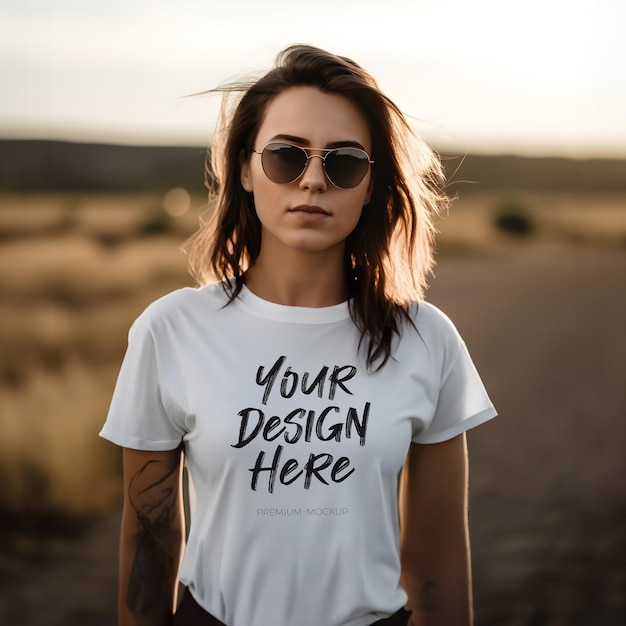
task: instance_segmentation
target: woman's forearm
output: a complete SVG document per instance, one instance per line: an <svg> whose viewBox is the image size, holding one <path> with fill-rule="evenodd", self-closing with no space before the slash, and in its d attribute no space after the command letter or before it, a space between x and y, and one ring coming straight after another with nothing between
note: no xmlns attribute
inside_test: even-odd
<svg viewBox="0 0 626 626"><path fill-rule="evenodd" d="M401 480L400 499L402 583L409 597L409 607L413 612L415 626L471 626L473 622L472 593L468 520L468 467L465 434L439 444L423 445L412 444Z"/></svg>
<svg viewBox="0 0 626 626"><path fill-rule="evenodd" d="M413 611L412 618L415 626L473 626L473 605L469 545L465 535L454 538L448 537L444 548L432 551L427 548L419 553L406 558L402 576L404 587L409 597L408 608Z"/></svg>
<svg viewBox="0 0 626 626"><path fill-rule="evenodd" d="M169 527L156 530L147 526L134 524L132 519L124 519L121 528L127 527L126 531L122 531L120 542L120 569L118 599L119 626L170 626L176 599L177 577L183 542L182 526L179 520L173 520ZM132 517L135 511L125 513L124 518Z"/></svg>
<svg viewBox="0 0 626 626"><path fill-rule="evenodd" d="M145 456L127 451L125 461L126 489L120 539L120 567L118 604L119 626L167 626L171 625L176 599L177 581L184 536L184 517L180 485L181 455L177 454Z"/></svg>

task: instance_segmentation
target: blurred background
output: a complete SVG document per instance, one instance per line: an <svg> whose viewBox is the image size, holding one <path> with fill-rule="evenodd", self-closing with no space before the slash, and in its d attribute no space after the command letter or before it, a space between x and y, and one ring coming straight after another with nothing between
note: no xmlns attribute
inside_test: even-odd
<svg viewBox="0 0 626 626"><path fill-rule="evenodd" d="M125 347L128 327L147 304L164 293L191 283L180 247L205 210L203 163L220 102L214 96L187 97L241 75L266 70L281 47L304 41L356 59L375 76L445 163L455 204L439 221L438 262L428 298L452 316L468 344L501 417L470 434L472 531L477 626L622 625L626 616L626 338L626 49L620 32L626 20L626 7L620 0L529 0L523 4L481 0L323 0L303 5L281 0L223 2L145 0L87 3L76 0L5 0L0 6L0 513L0 623L44 626L115 623L117 541L121 482L120 451L98 437Z"/></svg>

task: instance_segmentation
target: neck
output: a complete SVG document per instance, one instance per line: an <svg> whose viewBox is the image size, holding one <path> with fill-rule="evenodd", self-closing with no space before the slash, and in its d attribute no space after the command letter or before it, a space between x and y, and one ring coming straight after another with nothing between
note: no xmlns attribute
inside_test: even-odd
<svg viewBox="0 0 626 626"><path fill-rule="evenodd" d="M332 255L319 255L303 253L296 250L290 250L280 255L273 255L269 258L261 253L255 264L246 273L245 283L250 290L258 296L269 301L289 306L315 307L314 308L331 306L344 302L348 297L343 266L343 253Z"/></svg>

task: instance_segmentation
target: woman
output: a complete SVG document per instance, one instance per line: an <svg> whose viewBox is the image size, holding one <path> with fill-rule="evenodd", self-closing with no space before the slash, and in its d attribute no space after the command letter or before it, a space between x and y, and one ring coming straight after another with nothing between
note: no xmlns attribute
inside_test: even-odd
<svg viewBox="0 0 626 626"><path fill-rule="evenodd" d="M413 624L467 625L472 619L467 513L467 459L465 431L496 415L460 337L449 320L422 297L432 262L433 214L446 203L440 164L426 147L414 139L399 109L381 93L372 77L352 61L309 46L293 46L280 53L275 68L253 84L226 87L244 93L212 148L215 214L189 242L190 264L203 287L179 290L153 303L132 326L126 355L102 435L123 447L125 498L121 536L119 624L124 625L331 626L400 625ZM184 533L181 481L183 456L193 484L192 513L180 572ZM185 588L175 616L177 575Z"/></svg>

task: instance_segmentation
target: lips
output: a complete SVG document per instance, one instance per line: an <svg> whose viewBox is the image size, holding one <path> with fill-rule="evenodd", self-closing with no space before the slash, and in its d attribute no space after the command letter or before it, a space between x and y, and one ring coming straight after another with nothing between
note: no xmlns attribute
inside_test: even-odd
<svg viewBox="0 0 626 626"><path fill-rule="evenodd" d="M302 204L292 208L288 212L306 221L313 221L322 219L330 215L330 211L328 211L319 206L312 204Z"/></svg>
<svg viewBox="0 0 626 626"><path fill-rule="evenodd" d="M312 215L326 216L330 215L330 212L316 205L300 205L289 209L289 213L307 214Z"/></svg>

